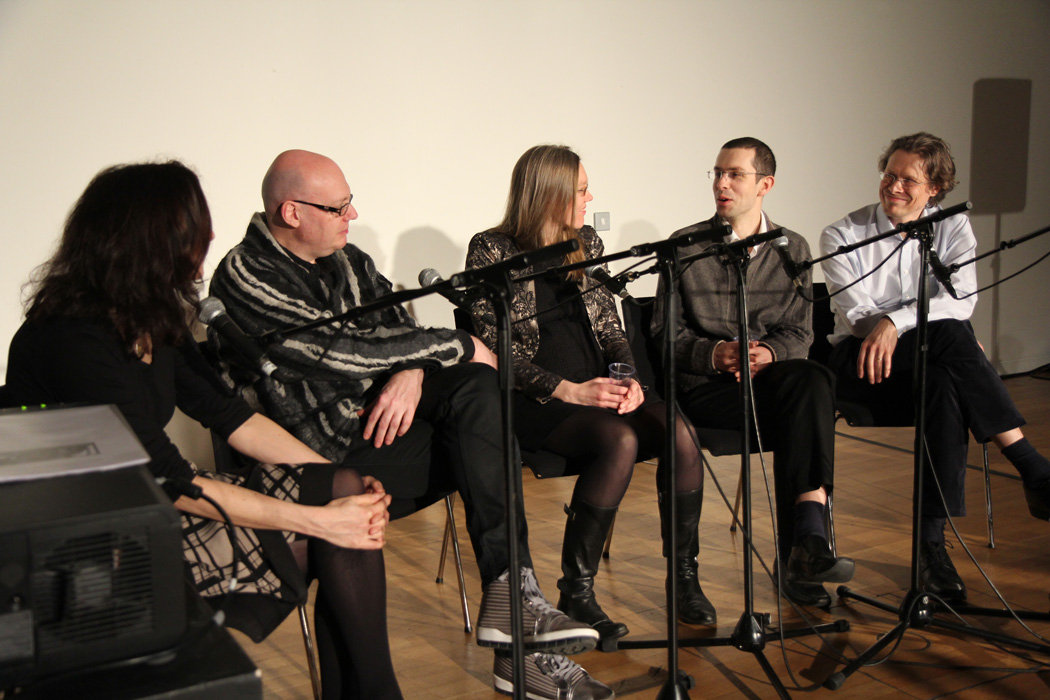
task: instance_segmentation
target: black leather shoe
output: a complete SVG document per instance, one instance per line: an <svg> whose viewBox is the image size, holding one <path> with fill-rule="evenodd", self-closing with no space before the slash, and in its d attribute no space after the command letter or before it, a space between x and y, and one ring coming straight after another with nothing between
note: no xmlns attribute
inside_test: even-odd
<svg viewBox="0 0 1050 700"><path fill-rule="evenodd" d="M1041 520L1050 520L1050 480L1039 486L1031 487L1025 484L1023 488L1030 514L1034 517Z"/></svg>
<svg viewBox="0 0 1050 700"><path fill-rule="evenodd" d="M920 546L920 586L923 591L929 593L949 602L962 602L966 600L967 594L965 586L947 553L944 543L922 542Z"/></svg>
<svg viewBox="0 0 1050 700"><path fill-rule="evenodd" d="M797 581L785 581L781 587L781 591L785 597L796 605L814 607L825 609L829 608L831 604L831 597L822 584Z"/></svg>
<svg viewBox="0 0 1050 700"><path fill-rule="evenodd" d="M854 561L847 557L837 557L832 553L827 540L813 535L802 537L801 543L792 548L788 561L786 578L790 582L815 583L826 582L843 583L852 579L855 568Z"/></svg>

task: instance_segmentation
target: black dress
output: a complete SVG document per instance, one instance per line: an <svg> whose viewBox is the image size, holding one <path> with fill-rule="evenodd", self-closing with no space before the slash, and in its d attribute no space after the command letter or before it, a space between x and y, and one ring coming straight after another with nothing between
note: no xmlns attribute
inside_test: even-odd
<svg viewBox="0 0 1050 700"><path fill-rule="evenodd" d="M188 480L198 475L197 467L181 455L164 430L176 407L225 439L253 415L252 409L223 385L192 341L180 347L155 346L150 364L130 356L114 329L106 324L83 319L57 318L35 323L26 322L13 337L9 351L6 388L12 400L22 404L61 403L116 404L151 458L148 467L154 475ZM260 642L306 595L306 583L287 545L294 534L236 528L238 547L244 558L237 571L241 594L227 611L228 623ZM198 591L206 598L223 595L234 555L223 525L213 520L182 514L183 554ZM279 499L320 506L331 499L331 465L274 465L260 464L243 476L199 472L200 475L246 487Z"/></svg>
<svg viewBox="0 0 1050 700"><path fill-rule="evenodd" d="M537 316L540 333L540 344L533 363L571 382L581 383L607 373L602 352L595 338L577 285L569 279L540 277L535 280ZM543 404L515 391L514 396L514 413L515 431L522 448L535 451L563 421L582 411L609 411L605 409L566 403L553 398ZM542 271L544 265L538 265L536 271Z"/></svg>

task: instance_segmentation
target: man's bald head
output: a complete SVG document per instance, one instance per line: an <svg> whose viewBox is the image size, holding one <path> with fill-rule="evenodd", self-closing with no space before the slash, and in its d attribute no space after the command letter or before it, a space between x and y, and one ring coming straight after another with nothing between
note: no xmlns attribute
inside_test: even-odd
<svg viewBox="0 0 1050 700"><path fill-rule="evenodd" d="M267 222L271 235L283 246L310 264L346 246L347 223L358 216L351 203L352 195L342 171L334 161L322 155L302 150L290 150L282 153L274 160L263 179L262 194Z"/></svg>
<svg viewBox="0 0 1050 700"><path fill-rule="evenodd" d="M345 178L339 166L331 159L322 155L303 150L287 150L276 157L264 177L261 190L266 213L272 215L279 206L289 200L317 201L328 195L333 184L345 183Z"/></svg>

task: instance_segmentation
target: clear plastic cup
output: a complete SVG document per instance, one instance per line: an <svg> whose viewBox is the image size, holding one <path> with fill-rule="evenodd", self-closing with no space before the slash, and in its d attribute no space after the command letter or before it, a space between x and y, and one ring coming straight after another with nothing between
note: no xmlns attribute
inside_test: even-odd
<svg viewBox="0 0 1050 700"><path fill-rule="evenodd" d="M629 386L631 381L636 375L635 367L626 363L612 363L608 365L609 374L609 378L613 380L616 384L623 386Z"/></svg>

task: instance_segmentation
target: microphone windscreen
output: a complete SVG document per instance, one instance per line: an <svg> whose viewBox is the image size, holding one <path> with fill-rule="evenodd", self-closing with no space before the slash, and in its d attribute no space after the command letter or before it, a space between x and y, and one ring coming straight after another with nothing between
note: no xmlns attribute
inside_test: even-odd
<svg viewBox="0 0 1050 700"><path fill-rule="evenodd" d="M418 281L421 287L427 287L442 281L440 274L436 269L431 268L427 268L419 272Z"/></svg>
<svg viewBox="0 0 1050 700"><path fill-rule="evenodd" d="M205 325L209 325L217 318L226 313L225 307L222 301L215 297L207 297L199 302L198 320Z"/></svg>

